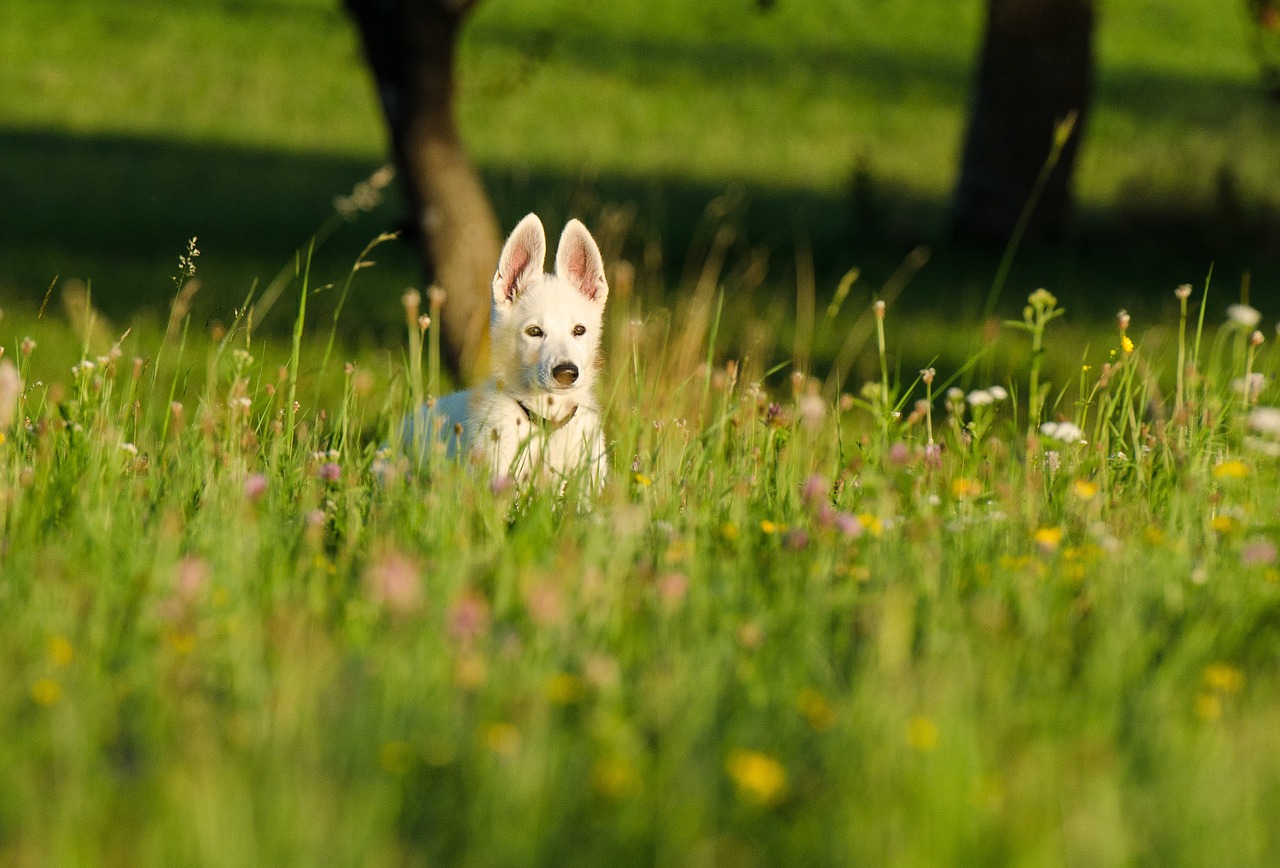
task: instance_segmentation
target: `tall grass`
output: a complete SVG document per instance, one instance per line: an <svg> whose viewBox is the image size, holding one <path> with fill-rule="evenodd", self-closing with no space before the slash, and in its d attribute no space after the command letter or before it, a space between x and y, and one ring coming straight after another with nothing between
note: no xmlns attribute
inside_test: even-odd
<svg viewBox="0 0 1280 868"><path fill-rule="evenodd" d="M1280 759L1277 417L1274 356L1244 309L1188 344L1181 318L1178 364L1122 334L1068 375L1043 366L968 393L893 369L884 349L908 324L879 308L878 380L830 397L803 371L775 393L761 385L774 362L715 345L721 300L704 291L676 318L646 308L625 264L616 273L605 399L613 477L587 511L576 496L515 489L439 457L418 473L387 444L421 389L422 328L410 317L407 361L376 382L365 364L310 368L302 302L287 366L239 320L215 344L192 338L161 355L164 337L139 330L65 368L41 340L7 344L0 381L0 500L0 661L0 861L15 864L666 864L1275 864ZM1033 296L1031 340L1052 345L1064 305ZM325 371L309 407L298 376Z"/></svg>

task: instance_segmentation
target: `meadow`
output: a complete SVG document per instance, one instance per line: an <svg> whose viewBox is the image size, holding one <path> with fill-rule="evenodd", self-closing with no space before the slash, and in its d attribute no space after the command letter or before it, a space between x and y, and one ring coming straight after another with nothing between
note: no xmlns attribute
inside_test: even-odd
<svg viewBox="0 0 1280 868"><path fill-rule="evenodd" d="M461 118L505 225L534 208L552 225L577 214L600 239L611 279L603 387L612 478L596 498L518 488L437 455L415 467L392 447L413 397L451 386L402 294L419 280L408 251L381 236L398 220L396 199L352 195L383 159L380 124L347 24L328 0L103 4L80 0L0 0L0 152L0 480L0 865L139 865L1274 865L1280 855L1280 360L1274 351L1275 114L1259 102L1241 20L1202 4L1115 0L1104 7L1098 105L1079 182L1087 229L1065 253L1021 250L991 322L967 317L991 292L995 261L934 244L958 150L981 4L887 0L844 6L780 2L766 15L745 4L483 2L463 42Z"/></svg>

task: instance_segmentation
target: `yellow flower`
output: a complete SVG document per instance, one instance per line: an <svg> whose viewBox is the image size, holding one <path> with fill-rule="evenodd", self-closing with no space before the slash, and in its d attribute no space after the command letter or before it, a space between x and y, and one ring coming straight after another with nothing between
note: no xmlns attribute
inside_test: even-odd
<svg viewBox="0 0 1280 868"><path fill-rule="evenodd" d="M1203 672L1203 681L1206 688L1217 693L1225 694L1238 692L1242 689L1244 682L1244 674L1239 668L1226 664L1219 663L1206 666Z"/></svg>
<svg viewBox="0 0 1280 868"><path fill-rule="evenodd" d="M858 521L868 533L875 537L879 537L883 534L884 526L883 521L878 517L870 513L862 513L857 516Z"/></svg>
<svg viewBox="0 0 1280 868"><path fill-rule="evenodd" d="M413 752L409 745L402 741L390 740L382 744L379 751L379 764L387 773L397 776L402 775L409 771L413 757Z"/></svg>
<svg viewBox="0 0 1280 868"><path fill-rule="evenodd" d="M786 785L786 770L779 761L765 754L752 750L738 749L731 754L726 763L726 770L736 786L740 798L749 803L764 806L773 804L783 795Z"/></svg>
<svg viewBox="0 0 1280 868"><path fill-rule="evenodd" d="M635 482L642 487L648 487L652 485L652 479L644 474L636 473L634 477Z"/></svg>
<svg viewBox="0 0 1280 868"><path fill-rule="evenodd" d="M615 755L600 758L593 764L591 776L595 789L605 795L616 798L625 795L632 787L635 782L635 772L625 758Z"/></svg>
<svg viewBox="0 0 1280 868"><path fill-rule="evenodd" d="M1058 527L1042 527L1034 531L1032 536L1035 543L1043 550L1047 552L1056 550L1063 538L1063 530Z"/></svg>
<svg viewBox="0 0 1280 868"><path fill-rule="evenodd" d="M1121 337L1121 343L1124 353L1129 354L1133 352L1135 347L1133 341L1126 335Z"/></svg>
<svg viewBox="0 0 1280 868"><path fill-rule="evenodd" d="M951 485L951 490L954 497L958 499L965 500L976 498L982 492L982 485L975 480L967 478L956 478Z"/></svg>
<svg viewBox="0 0 1280 868"><path fill-rule="evenodd" d="M1209 693L1201 693L1195 699L1194 710L1197 718L1206 722L1215 720L1221 717L1223 707L1219 697Z"/></svg>
<svg viewBox="0 0 1280 868"><path fill-rule="evenodd" d="M822 693L815 689L807 687L801 690L797 696L797 708L806 719L810 727L816 731L824 731L828 729L834 724L836 716L834 711Z"/></svg>
<svg viewBox="0 0 1280 868"><path fill-rule="evenodd" d="M1087 502L1096 497L1099 491L1099 486L1094 482L1088 480L1076 479L1072 485L1072 493L1079 499Z"/></svg>
<svg viewBox="0 0 1280 868"><path fill-rule="evenodd" d="M939 730L935 722L928 717L916 715L907 722L906 741L909 747L922 753L929 752L936 748L939 738Z"/></svg>
<svg viewBox="0 0 1280 868"><path fill-rule="evenodd" d="M1222 462L1213 468L1213 474L1215 478L1222 479L1241 479L1247 477L1250 472L1249 466L1242 461L1237 459L1233 459Z"/></svg>
<svg viewBox="0 0 1280 868"><path fill-rule="evenodd" d="M50 638L48 645L48 649L49 655L55 666L60 667L64 667L70 664L74 658L74 649L70 642L65 638L61 636L55 636Z"/></svg>
<svg viewBox="0 0 1280 868"><path fill-rule="evenodd" d="M760 528L763 533L770 535L778 532L779 528L775 523L766 519L760 521Z"/></svg>
<svg viewBox="0 0 1280 868"><path fill-rule="evenodd" d="M44 706L50 706L59 701L61 694L61 687L58 681L50 678L40 678L33 683L31 689L32 699L38 704Z"/></svg>
<svg viewBox="0 0 1280 868"><path fill-rule="evenodd" d="M1233 532L1238 528L1238 523L1235 518L1229 515L1220 514L1213 517L1210 521L1210 527L1215 531L1221 534L1228 534Z"/></svg>
<svg viewBox="0 0 1280 868"><path fill-rule="evenodd" d="M504 722L498 722L489 725L484 732L483 739L486 746L494 753L503 756L511 756L519 750L521 742L521 736L519 731L514 725Z"/></svg>
<svg viewBox="0 0 1280 868"><path fill-rule="evenodd" d="M570 673L557 673L548 679L544 687L545 695L549 702L558 705L569 705L577 701L582 693L582 685L580 679Z"/></svg>
<svg viewBox="0 0 1280 868"><path fill-rule="evenodd" d="M726 522L721 528L721 534L725 539L730 541L737 540L739 536L739 530L736 524L732 522Z"/></svg>

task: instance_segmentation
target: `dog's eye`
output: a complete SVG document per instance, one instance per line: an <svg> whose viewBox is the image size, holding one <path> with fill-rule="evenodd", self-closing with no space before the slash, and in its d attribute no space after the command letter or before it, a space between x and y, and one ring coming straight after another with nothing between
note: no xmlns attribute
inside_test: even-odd
<svg viewBox="0 0 1280 868"><path fill-rule="evenodd" d="M535 325L533 326L529 326L525 331L526 335L533 338L542 337L544 334L543 330Z"/></svg>
<svg viewBox="0 0 1280 868"><path fill-rule="evenodd" d="M575 337L584 335L586 332L585 326L578 324L573 328L572 333Z"/></svg>

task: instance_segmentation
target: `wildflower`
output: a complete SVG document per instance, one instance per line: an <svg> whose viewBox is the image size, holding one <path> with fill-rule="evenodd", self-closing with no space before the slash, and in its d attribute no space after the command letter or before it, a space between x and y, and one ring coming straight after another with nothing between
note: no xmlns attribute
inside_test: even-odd
<svg viewBox="0 0 1280 868"><path fill-rule="evenodd" d="M1255 538L1247 543L1241 551L1241 560L1243 565L1247 567L1264 566L1271 566L1276 563L1278 554L1276 545L1266 538Z"/></svg>
<svg viewBox="0 0 1280 868"><path fill-rule="evenodd" d="M448 630L455 640L465 644L472 643L488 630L490 618L488 604L480 595L473 591L467 591L451 605L448 616Z"/></svg>
<svg viewBox="0 0 1280 868"><path fill-rule="evenodd" d="M636 484L642 487L650 487L653 482L652 478L641 473L636 473L634 476L634 480Z"/></svg>
<svg viewBox="0 0 1280 868"><path fill-rule="evenodd" d="M334 483L340 480L341 474L341 469L340 465L334 462L326 462L319 467L318 474L319 478L326 482Z"/></svg>
<svg viewBox="0 0 1280 868"><path fill-rule="evenodd" d="M1216 662L1205 667L1203 671L1202 677L1205 688L1217 694L1231 694L1239 692L1244 684L1244 674L1238 667Z"/></svg>
<svg viewBox="0 0 1280 868"><path fill-rule="evenodd" d="M264 494L268 486L268 481L266 476L261 473L255 473L249 475L245 480L243 487L243 495L245 499L251 502L257 502Z"/></svg>
<svg viewBox="0 0 1280 868"><path fill-rule="evenodd" d="M570 705L578 701L583 693L583 686L580 678L568 673L556 673L549 678L544 686L544 694L550 703L563 706Z"/></svg>
<svg viewBox="0 0 1280 868"><path fill-rule="evenodd" d="M823 501L827 498L830 488L830 484L826 478L819 474L812 474L806 480L801 491L801 500L804 505L812 505Z"/></svg>
<svg viewBox="0 0 1280 868"><path fill-rule="evenodd" d="M1228 306L1226 313L1228 320L1232 325L1239 326L1243 330L1252 330L1261 322L1261 312L1249 305L1237 303Z"/></svg>
<svg viewBox="0 0 1280 868"><path fill-rule="evenodd" d="M906 729L906 742L912 749L925 754L935 749L939 740L939 730L935 722L926 716L916 715L908 721Z"/></svg>
<svg viewBox="0 0 1280 868"><path fill-rule="evenodd" d="M423 314L417 318L418 327L420 331L425 332L430 328L431 322L430 316Z"/></svg>
<svg viewBox="0 0 1280 868"><path fill-rule="evenodd" d="M786 534L784 541L784 546L789 549L794 550L801 550L807 547L810 540L808 532L801 528L795 528Z"/></svg>
<svg viewBox="0 0 1280 868"><path fill-rule="evenodd" d="M1249 466L1244 462L1238 459L1230 459L1217 464L1213 469L1213 476L1218 479L1239 479L1246 478L1250 472Z"/></svg>
<svg viewBox="0 0 1280 868"><path fill-rule="evenodd" d="M985 406L995 403L995 397L987 390L973 390L966 397L967 402L972 406Z"/></svg>
<svg viewBox="0 0 1280 868"><path fill-rule="evenodd" d="M455 666L454 678L457 685L464 690L471 691L477 689L487 681L488 671L488 665L484 657L478 654L470 653L460 657Z"/></svg>
<svg viewBox="0 0 1280 868"><path fill-rule="evenodd" d="M1263 334L1260 330L1255 330L1250 337L1250 344L1254 347L1259 347L1265 342L1265 338Z"/></svg>
<svg viewBox="0 0 1280 868"><path fill-rule="evenodd" d="M382 555L365 570L364 581L366 594L371 600L394 614L405 615L417 611L422 605L421 571L417 563L402 553L391 551Z"/></svg>
<svg viewBox="0 0 1280 868"><path fill-rule="evenodd" d="M859 522L865 530L875 537L879 537L883 534L884 526L884 522L878 517L870 513L863 513L858 516Z"/></svg>
<svg viewBox="0 0 1280 868"><path fill-rule="evenodd" d="M1073 423L1064 421L1060 422L1051 421L1043 423L1040 427L1040 432L1050 438L1068 444L1079 442L1083 439L1083 431Z"/></svg>
<svg viewBox="0 0 1280 868"><path fill-rule="evenodd" d="M821 692L813 688L807 687L799 691L796 702L798 709L811 728L816 731L824 731L830 728L835 722L836 716L828 701Z"/></svg>
<svg viewBox="0 0 1280 868"><path fill-rule="evenodd" d="M174 582L174 590L179 602L186 604L190 604L196 601L207 585L209 574L209 563L199 556L189 555L181 559L177 566Z"/></svg>
<svg viewBox="0 0 1280 868"><path fill-rule="evenodd" d="M1267 384L1267 376L1259 372L1251 372L1245 376L1236 378L1232 381L1232 389L1238 394L1245 395L1250 403L1257 400Z"/></svg>
<svg viewBox="0 0 1280 868"><path fill-rule="evenodd" d="M635 774L630 764L623 758L619 756L600 757L593 765L591 775L593 785L599 792L615 798L623 795L633 787L635 780Z"/></svg>
<svg viewBox="0 0 1280 868"><path fill-rule="evenodd" d="M1048 526L1041 527L1034 531L1032 535L1033 541L1046 553L1056 550L1062 541L1064 533L1060 527L1053 527Z"/></svg>
<svg viewBox="0 0 1280 868"><path fill-rule="evenodd" d="M931 469L940 469L942 464L941 447L938 443L928 443L924 449L924 462L925 466Z"/></svg>
<svg viewBox="0 0 1280 868"><path fill-rule="evenodd" d="M1118 328L1122 335L1126 332L1131 322L1131 318L1128 312L1122 309L1117 313L1117 322Z"/></svg>
<svg viewBox="0 0 1280 868"><path fill-rule="evenodd" d="M438 285L434 285L427 289L428 304L431 310L438 311L446 301L447 297L447 291Z"/></svg>
<svg viewBox="0 0 1280 868"><path fill-rule="evenodd" d="M786 771L781 763L766 754L754 750L738 749L731 753L726 762L726 769L737 790L739 796L743 801L760 806L767 806L775 803L783 795L786 785Z"/></svg>
<svg viewBox="0 0 1280 868"><path fill-rule="evenodd" d="M1222 711L1222 703L1219 697L1210 693L1201 693L1195 698L1194 711L1197 718L1204 722L1211 722L1221 717Z"/></svg>
<svg viewBox="0 0 1280 868"><path fill-rule="evenodd" d="M896 466L904 466L909 462L910 456L910 450L906 443L899 441L892 444L889 449L887 457L889 464Z"/></svg>
<svg viewBox="0 0 1280 868"><path fill-rule="evenodd" d="M927 385L931 385L936 377L936 370L931 367L926 369L922 369L920 372L921 380Z"/></svg>
<svg viewBox="0 0 1280 868"><path fill-rule="evenodd" d="M982 487L979 482L971 478L959 477L952 482L951 489L953 497L960 500L972 500L980 495L982 491Z"/></svg>
<svg viewBox="0 0 1280 868"><path fill-rule="evenodd" d="M1122 349L1125 354L1130 354L1134 352L1135 346L1133 341L1125 334L1121 339L1121 343Z"/></svg>
<svg viewBox="0 0 1280 868"><path fill-rule="evenodd" d="M1176 297L1180 300L1185 300L1189 298L1192 292L1192 288L1190 284L1182 284L1176 288L1174 292Z"/></svg>
<svg viewBox="0 0 1280 868"><path fill-rule="evenodd" d="M31 687L31 697L38 705L51 706L59 701L61 694L61 686L58 681L46 677L35 680Z"/></svg>
<svg viewBox="0 0 1280 868"><path fill-rule="evenodd" d="M860 521L853 514L846 512L840 512L835 516L834 521L835 526L845 538L855 539L861 536L865 529Z"/></svg>
<svg viewBox="0 0 1280 868"><path fill-rule="evenodd" d="M802 425L809 430L815 430L819 428L825 418L827 410L825 402L818 395L810 394L805 394L797 400L796 410Z"/></svg>
<svg viewBox="0 0 1280 868"><path fill-rule="evenodd" d="M881 320L885 319L885 312L886 304L884 300L877 299L873 306L876 319Z"/></svg>
<svg viewBox="0 0 1280 868"><path fill-rule="evenodd" d="M1220 514L1213 517L1210 521L1210 525L1211 529L1220 534L1226 535L1234 532L1238 527L1238 521L1232 516L1224 514Z"/></svg>
<svg viewBox="0 0 1280 868"><path fill-rule="evenodd" d="M668 610L676 608L684 598L688 589L688 579L684 574L677 572L669 572L659 578L656 585L659 598Z"/></svg>
<svg viewBox="0 0 1280 868"><path fill-rule="evenodd" d="M1257 407L1250 412L1246 423L1248 428L1261 434L1280 439L1280 408L1270 407Z"/></svg>
<svg viewBox="0 0 1280 868"><path fill-rule="evenodd" d="M59 635L51 637L48 644L48 650L50 658L56 667L62 668L70 664L74 658L74 649L70 642L64 637Z"/></svg>
<svg viewBox="0 0 1280 868"><path fill-rule="evenodd" d="M20 353L25 357L30 356L33 352L37 345L36 341L29 337L24 337L20 345Z"/></svg>
<svg viewBox="0 0 1280 868"><path fill-rule="evenodd" d="M739 530L737 526L734 522L730 521L724 523L720 529L721 534L723 538L729 541L733 541L739 538Z"/></svg>
<svg viewBox="0 0 1280 868"><path fill-rule="evenodd" d="M2 359L0 363L0 431L7 429L11 426L16 415L18 401L22 391L23 384L16 365L8 359Z"/></svg>
<svg viewBox="0 0 1280 868"><path fill-rule="evenodd" d="M137 456L139 451L136 445L131 442L122 442L119 448L130 456L135 457Z"/></svg>
<svg viewBox="0 0 1280 868"><path fill-rule="evenodd" d="M1079 499L1086 502L1091 500L1098 494L1099 486L1094 482L1088 480L1078 479L1073 482L1071 490L1074 495Z"/></svg>
<svg viewBox="0 0 1280 868"><path fill-rule="evenodd" d="M519 750L521 743L521 735L519 731L514 725L504 722L489 724L484 731L484 742L487 748L496 754L508 757L513 755Z"/></svg>
<svg viewBox="0 0 1280 868"><path fill-rule="evenodd" d="M999 385L993 385L987 389L988 393L998 402L1008 399L1009 395L1006 389Z"/></svg>

